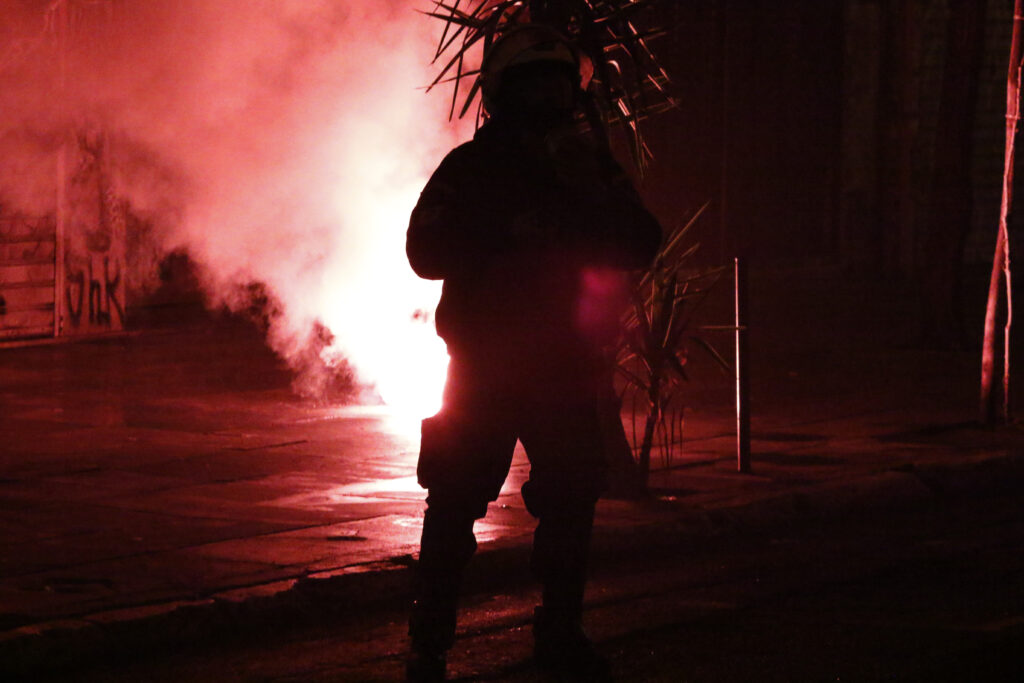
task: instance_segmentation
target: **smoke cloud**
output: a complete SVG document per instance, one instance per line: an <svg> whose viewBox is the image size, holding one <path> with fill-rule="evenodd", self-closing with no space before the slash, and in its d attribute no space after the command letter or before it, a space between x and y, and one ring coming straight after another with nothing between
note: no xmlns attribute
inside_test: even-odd
<svg viewBox="0 0 1024 683"><path fill-rule="evenodd" d="M140 0L6 0L0 11L0 199L9 209L37 214L53 210L55 155L67 131L104 137L110 145L109 181L113 192L149 227L157 255L184 248L199 267L201 280L211 305L249 306L255 282L270 302L269 344L296 367L301 388L313 394L323 388L322 370L347 360L363 383L375 386L386 401L405 402L419 389L436 392L444 372L444 350L421 311L432 311L439 293L438 284L417 280L404 257L404 235L410 211L429 173L447 150L470 131L448 123L445 95L422 92L432 77L438 23L416 12L426 0L179 0L169 3ZM134 276L144 275L152 265L136 262Z"/></svg>

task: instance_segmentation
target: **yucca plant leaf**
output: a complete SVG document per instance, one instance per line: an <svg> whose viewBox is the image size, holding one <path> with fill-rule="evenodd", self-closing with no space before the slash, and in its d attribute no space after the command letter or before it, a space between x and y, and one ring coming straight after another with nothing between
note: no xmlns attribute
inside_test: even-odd
<svg viewBox="0 0 1024 683"><path fill-rule="evenodd" d="M446 21L444 29L438 43L438 46L432 63L434 63L447 46L446 41L448 34L453 25ZM455 0L455 8L457 9L462 0ZM465 28L463 27L459 27L459 32Z"/></svg>
<svg viewBox="0 0 1024 683"><path fill-rule="evenodd" d="M627 381L641 391L646 392L649 388L649 386L644 380L634 373L620 366L616 369Z"/></svg>
<svg viewBox="0 0 1024 683"><path fill-rule="evenodd" d="M635 353L637 357L643 360L647 358L650 352L649 341L649 332L647 332L642 323L639 322L626 332L623 342L628 349Z"/></svg>
<svg viewBox="0 0 1024 683"><path fill-rule="evenodd" d="M697 336L691 336L689 339L706 351L717 363L724 373L728 374L732 368L728 361L709 343L701 337Z"/></svg>
<svg viewBox="0 0 1024 683"><path fill-rule="evenodd" d="M641 362L648 377L652 378L648 385L652 384L654 379L658 373L658 366L657 359L651 357L647 351L638 354L638 360Z"/></svg>
<svg viewBox="0 0 1024 683"><path fill-rule="evenodd" d="M479 78L475 79L470 91L465 100L464 105L458 117L462 118L468 111L481 87L481 82Z"/></svg>
<svg viewBox="0 0 1024 683"><path fill-rule="evenodd" d="M457 79L479 74L479 70L467 70L460 76L451 76L440 81L439 81L437 85L444 85L456 81ZM419 88L425 90L428 86L422 86Z"/></svg>
<svg viewBox="0 0 1024 683"><path fill-rule="evenodd" d="M675 99L669 92L663 83L653 74L649 73L645 75L645 82L649 83L654 87L655 91L664 96L669 104L669 108L673 108L679 105ZM663 32L658 35L664 35L668 32ZM646 110L650 111L652 107L647 107Z"/></svg>
<svg viewBox="0 0 1024 683"><path fill-rule="evenodd" d="M634 291L631 294L634 313L636 317L637 327L637 332L641 338L645 338L649 336L651 327L651 321L649 320L645 303L638 292Z"/></svg>
<svg viewBox="0 0 1024 683"><path fill-rule="evenodd" d="M463 44L447 64L441 69L439 74L430 85L427 89L428 91L435 87L448 72L453 67L457 64L461 63L467 51L486 35L486 31L478 26L479 30L467 34Z"/></svg>
<svg viewBox="0 0 1024 683"><path fill-rule="evenodd" d="M665 338L670 328L670 323L675 307L675 298L674 293L675 285L673 279L669 278L659 287L659 293L655 305L656 316L652 324L652 335L656 335L656 342L658 346L663 346Z"/></svg>
<svg viewBox="0 0 1024 683"><path fill-rule="evenodd" d="M452 34L445 43L442 37L442 44L440 44L434 58L431 63L436 63L437 59L452 46L455 42L468 28L465 24L457 26L456 30L452 32ZM446 28L446 33L451 25L450 23Z"/></svg>
<svg viewBox="0 0 1024 683"><path fill-rule="evenodd" d="M661 302L663 299L663 287L662 289L663 280L656 280L652 285L645 301L645 308L648 310L650 318L650 334L656 335L657 324L661 311Z"/></svg>
<svg viewBox="0 0 1024 683"><path fill-rule="evenodd" d="M616 99L616 103L620 117L632 134L627 137L634 164L643 176L646 168L645 149L640 132L635 111L632 107L631 99L623 93Z"/></svg>
<svg viewBox="0 0 1024 683"><path fill-rule="evenodd" d="M461 48L439 72L437 76L426 89L428 92L438 85L447 76L448 72L462 60L466 48ZM457 73L454 77L447 79L447 82L457 81L457 79L461 76Z"/></svg>
<svg viewBox="0 0 1024 683"><path fill-rule="evenodd" d="M641 32L631 27L631 31L618 39L624 43L628 41L634 43L640 48L639 54L643 55L643 58L657 65L657 63L647 44L648 41L653 40L668 35L669 31L663 28L651 28ZM652 72L652 76L663 76L667 79L667 74L659 67L654 68L660 73L654 74ZM630 49L630 54L636 62L637 50Z"/></svg>
<svg viewBox="0 0 1024 683"><path fill-rule="evenodd" d="M673 231L662 250L665 254L673 251L699 219L710 205L710 200L708 200L683 224Z"/></svg>
<svg viewBox="0 0 1024 683"><path fill-rule="evenodd" d="M629 332L626 339L623 343L624 347L630 351L635 356L640 357L647 353L644 340L638 329L634 329Z"/></svg>
<svg viewBox="0 0 1024 683"><path fill-rule="evenodd" d="M479 20L471 18L465 18L457 16L444 15L436 12L421 10L417 10L423 15L440 19L452 24L465 27L474 28L479 26Z"/></svg>
<svg viewBox="0 0 1024 683"><path fill-rule="evenodd" d="M677 374L681 380L688 382L689 378L680 359L674 354L669 354L666 358L666 363L667 367Z"/></svg>
<svg viewBox="0 0 1024 683"><path fill-rule="evenodd" d="M680 282L692 283L707 280L712 284L707 289L695 290L699 293L706 293L714 285L724 272L731 270L732 266L717 266L694 274L685 278Z"/></svg>
<svg viewBox="0 0 1024 683"><path fill-rule="evenodd" d="M458 68L456 70L455 84L452 90L452 99L449 114L449 121L453 118L457 104L460 83L463 76L463 68L465 51L461 51L459 54Z"/></svg>
<svg viewBox="0 0 1024 683"><path fill-rule="evenodd" d="M670 310L669 317L665 324L664 334L661 340L661 345L667 349L672 349L671 340L675 330L679 325L679 321L683 319L683 306L681 306L677 296L673 295L670 306Z"/></svg>
<svg viewBox="0 0 1024 683"><path fill-rule="evenodd" d="M655 4L650 0L634 0L614 8L608 14L594 20L595 25L601 25L621 19L649 6Z"/></svg>
<svg viewBox="0 0 1024 683"><path fill-rule="evenodd" d="M655 274L653 280L650 284L650 291L645 302L647 306L653 309L659 307L658 303L664 297L669 286L669 278L675 276L670 268L666 267L663 260L659 259L652 270Z"/></svg>
<svg viewBox="0 0 1024 683"><path fill-rule="evenodd" d="M718 281L719 277L716 277L712 283L707 289L703 290L700 296L694 296L694 302L691 307L690 315L692 316L703 307L707 300L706 294Z"/></svg>
<svg viewBox="0 0 1024 683"><path fill-rule="evenodd" d="M618 116L626 125L632 134L628 136L630 149L635 166L642 175L646 166L645 145L640 134L635 104L628 88L625 84L625 76L621 64L616 60L607 58L606 63L609 68L617 77L619 86L610 94L614 99L614 103L618 111Z"/></svg>
<svg viewBox="0 0 1024 683"><path fill-rule="evenodd" d="M684 267L688 258L698 251L700 245L699 243L695 243L677 256L674 256L669 262L673 264L668 268L668 272L675 274Z"/></svg>
<svg viewBox="0 0 1024 683"><path fill-rule="evenodd" d="M625 364L630 362L637 358L637 354L628 347L624 345L620 348L620 352L617 358L617 362L621 364Z"/></svg>
<svg viewBox="0 0 1024 683"><path fill-rule="evenodd" d="M695 300L700 300L706 297L710 290L711 289L691 289L693 290L680 291L677 295L678 302L683 302Z"/></svg>
<svg viewBox="0 0 1024 683"><path fill-rule="evenodd" d="M439 18L448 19L460 19L466 21L471 20L474 18L472 14L461 11L459 7L461 0L457 0L451 5L447 4L440 0L435 0L434 4L436 9L437 8L447 11L448 15L440 15Z"/></svg>
<svg viewBox="0 0 1024 683"><path fill-rule="evenodd" d="M710 200L702 205L685 223L677 224L677 227L668 234L657 258L665 259L665 257L673 252L710 204ZM651 280L652 274L659 268L655 267L645 272L638 285L641 287ZM675 259L680 262L683 259Z"/></svg>
<svg viewBox="0 0 1024 683"><path fill-rule="evenodd" d="M674 350L679 349L684 336L690 328L690 316L680 316L675 326L671 331L670 336L666 342L666 348Z"/></svg>
<svg viewBox="0 0 1024 683"><path fill-rule="evenodd" d="M641 48L644 58L651 64L657 65L658 62L647 44L648 38L645 34L646 32L639 32L630 20L626 20L626 26L630 39L636 43ZM667 74L661 69L661 73L667 80Z"/></svg>

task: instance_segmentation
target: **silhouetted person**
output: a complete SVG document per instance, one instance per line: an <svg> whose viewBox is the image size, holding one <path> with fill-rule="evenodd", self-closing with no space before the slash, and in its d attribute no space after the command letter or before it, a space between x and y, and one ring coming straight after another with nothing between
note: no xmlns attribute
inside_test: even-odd
<svg viewBox="0 0 1024 683"><path fill-rule="evenodd" d="M445 280L435 322L451 357L441 413L423 422L418 477L428 492L410 628L412 649L406 670L411 680L442 680L446 654L454 642L457 601L463 570L476 548L473 526L497 497L507 475L517 439L523 443L532 466L522 493L528 511L538 519L530 565L543 586L543 603L534 614L535 657L539 665L596 679L607 674L607 662L594 650L581 625L585 576L595 504L607 481L600 406L611 379L600 353L608 333L607 317L617 321L619 310L608 310L602 299L606 275L649 265L662 239L659 224L643 207L628 178L608 152L574 130L574 117L582 94L579 59L573 47L553 29L526 24L509 31L484 56L483 96L489 118L471 141L450 152L428 182L411 217L406 246L411 266L420 277Z"/></svg>

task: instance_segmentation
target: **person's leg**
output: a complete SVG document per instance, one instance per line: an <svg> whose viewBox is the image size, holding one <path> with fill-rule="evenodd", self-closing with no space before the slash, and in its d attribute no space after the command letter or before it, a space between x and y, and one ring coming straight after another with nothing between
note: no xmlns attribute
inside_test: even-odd
<svg viewBox="0 0 1024 683"><path fill-rule="evenodd" d="M596 653L582 630L583 601L595 504L606 483L606 465L595 403L568 404L556 408L537 408L527 421L521 436L531 462L530 480L523 486L523 497L529 511L538 519L531 562L532 570L543 586L542 604L535 614L535 656L541 665L599 677L607 672L607 662Z"/></svg>
<svg viewBox="0 0 1024 683"><path fill-rule="evenodd" d="M482 516L487 507L466 505L463 501L439 499L430 495L424 518L420 552L414 580L414 600L410 615L409 628L412 655L409 661L408 674L409 680L436 680L443 677L446 653L454 643L458 597L464 570L477 546L473 531L474 520Z"/></svg>
<svg viewBox="0 0 1024 683"><path fill-rule="evenodd" d="M531 568L534 574L542 583L542 603L547 616L569 622L577 622L581 620L594 510L594 502L577 501L561 509L539 514L535 532Z"/></svg>
<svg viewBox="0 0 1024 683"><path fill-rule="evenodd" d="M449 391L444 413L424 421L418 470L419 481L429 492L414 583L414 601L410 616L409 632L412 650L407 669L409 680L436 680L443 678L446 653L454 642L458 598L464 570L476 548L473 526L476 519L484 517L489 502L496 499L509 469L516 440L515 433L492 411L453 401Z"/></svg>

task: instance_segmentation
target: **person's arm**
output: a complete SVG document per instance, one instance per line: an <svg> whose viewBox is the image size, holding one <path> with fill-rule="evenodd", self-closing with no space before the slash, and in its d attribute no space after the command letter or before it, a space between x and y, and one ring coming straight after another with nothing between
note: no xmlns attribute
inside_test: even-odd
<svg viewBox="0 0 1024 683"><path fill-rule="evenodd" d="M592 259L602 264L625 269L643 268L649 265L658 251L662 238L662 230L657 220L644 206L628 175L607 151L602 150L585 138L578 136L567 136L556 140L550 151L558 184L569 197L568 205L572 214L568 219L577 237Z"/></svg>
<svg viewBox="0 0 1024 683"><path fill-rule="evenodd" d="M649 266L657 253L662 240L662 229L656 218L645 208L640 197L625 172L613 160L608 159L614 166L607 189L587 203L589 211L585 211L584 219L590 226L588 233L592 235L596 259L604 263L625 269L637 269Z"/></svg>
<svg viewBox="0 0 1024 683"><path fill-rule="evenodd" d="M411 215L406 242L406 251L411 267L418 276L427 279L445 279L471 266L487 248L484 242L484 218L476 207L479 201L475 194L473 154L463 146L449 153L427 183Z"/></svg>

